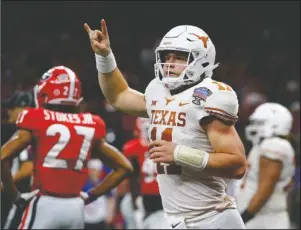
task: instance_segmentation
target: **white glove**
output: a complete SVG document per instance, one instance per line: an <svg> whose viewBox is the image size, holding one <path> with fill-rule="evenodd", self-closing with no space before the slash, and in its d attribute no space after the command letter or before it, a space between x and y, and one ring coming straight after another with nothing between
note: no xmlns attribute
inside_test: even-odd
<svg viewBox="0 0 301 230"><path fill-rule="evenodd" d="M89 194L89 193L81 191L80 193L80 197L84 200L85 204L86 205L96 200L98 197L96 197L92 195Z"/></svg>
<svg viewBox="0 0 301 230"><path fill-rule="evenodd" d="M28 193L20 193L19 190L17 196L13 202L17 207L25 207L30 201L32 199L41 191L39 189L35 189L37 190L34 190Z"/></svg>
<svg viewBox="0 0 301 230"><path fill-rule="evenodd" d="M88 193L82 191L80 192L80 196L85 202L89 197Z"/></svg>

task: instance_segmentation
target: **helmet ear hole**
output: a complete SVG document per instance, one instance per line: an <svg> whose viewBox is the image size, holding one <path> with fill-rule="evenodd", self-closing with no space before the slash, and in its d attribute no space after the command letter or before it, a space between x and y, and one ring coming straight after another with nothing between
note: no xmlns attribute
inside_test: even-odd
<svg viewBox="0 0 301 230"><path fill-rule="evenodd" d="M209 64L209 62L204 62L206 63L202 63L203 68L207 67Z"/></svg>
<svg viewBox="0 0 301 230"><path fill-rule="evenodd" d="M48 94L44 93L39 96L42 98L44 98L48 96L46 95Z"/></svg>
<svg viewBox="0 0 301 230"><path fill-rule="evenodd" d="M196 59L192 56L194 55L189 55L188 65L189 64L191 63Z"/></svg>
<svg viewBox="0 0 301 230"><path fill-rule="evenodd" d="M40 94L41 105L46 104L48 100L48 98L47 94L42 94L41 96Z"/></svg>
<svg viewBox="0 0 301 230"><path fill-rule="evenodd" d="M184 79L190 79L188 78L191 77L194 75L194 71L190 70L186 72ZM186 77L187 78L185 78L185 77Z"/></svg>

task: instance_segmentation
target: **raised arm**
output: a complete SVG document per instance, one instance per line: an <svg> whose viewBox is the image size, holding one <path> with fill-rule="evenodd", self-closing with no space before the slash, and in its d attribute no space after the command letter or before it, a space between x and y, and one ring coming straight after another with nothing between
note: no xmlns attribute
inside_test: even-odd
<svg viewBox="0 0 301 230"><path fill-rule="evenodd" d="M146 110L146 106L143 94L129 87L125 79L122 74L118 68L113 54L111 49L110 44L109 36L105 20L103 18L101 21L101 31L97 30L91 30L87 23L84 24L84 27L88 34L90 39L91 46L95 54L96 60L96 64L98 72L98 79L100 87L104 95L110 104L119 110L132 115L143 117L148 117Z"/></svg>

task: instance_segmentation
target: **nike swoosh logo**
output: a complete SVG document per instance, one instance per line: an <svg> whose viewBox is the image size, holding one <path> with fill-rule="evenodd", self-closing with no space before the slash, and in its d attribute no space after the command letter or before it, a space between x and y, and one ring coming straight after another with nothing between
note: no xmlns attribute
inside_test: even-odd
<svg viewBox="0 0 301 230"><path fill-rule="evenodd" d="M184 103L180 102L179 105L180 107L186 105L190 103Z"/></svg>
<svg viewBox="0 0 301 230"><path fill-rule="evenodd" d="M173 225L172 223L172 228L174 228L180 224L181 222L178 223Z"/></svg>

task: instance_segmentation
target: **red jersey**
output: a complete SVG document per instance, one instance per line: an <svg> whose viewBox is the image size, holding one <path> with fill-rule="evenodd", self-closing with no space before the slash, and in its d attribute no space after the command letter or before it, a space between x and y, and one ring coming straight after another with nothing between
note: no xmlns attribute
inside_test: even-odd
<svg viewBox="0 0 301 230"><path fill-rule="evenodd" d="M34 164L34 170L33 179L34 177L33 189L40 189L41 193L50 193L62 196L75 196L79 194L85 183L87 178L87 171L86 162L91 158L91 149L96 140L102 139L105 135L105 123L100 117L87 113L83 113L75 114L59 112L48 110L41 108L32 108L22 111L17 120L16 124L18 128L23 129L30 130L34 138L32 145L33 151L32 157Z"/></svg>
<svg viewBox="0 0 301 230"><path fill-rule="evenodd" d="M156 178L157 174L156 169L156 165L149 157L149 151L148 153L149 147L147 146L143 146L141 143L139 139L133 139L124 144L123 149L123 153L127 158L136 157L138 161L139 165L140 173L140 177L141 191L142 195L157 195L159 194L159 190L158 185Z"/></svg>

